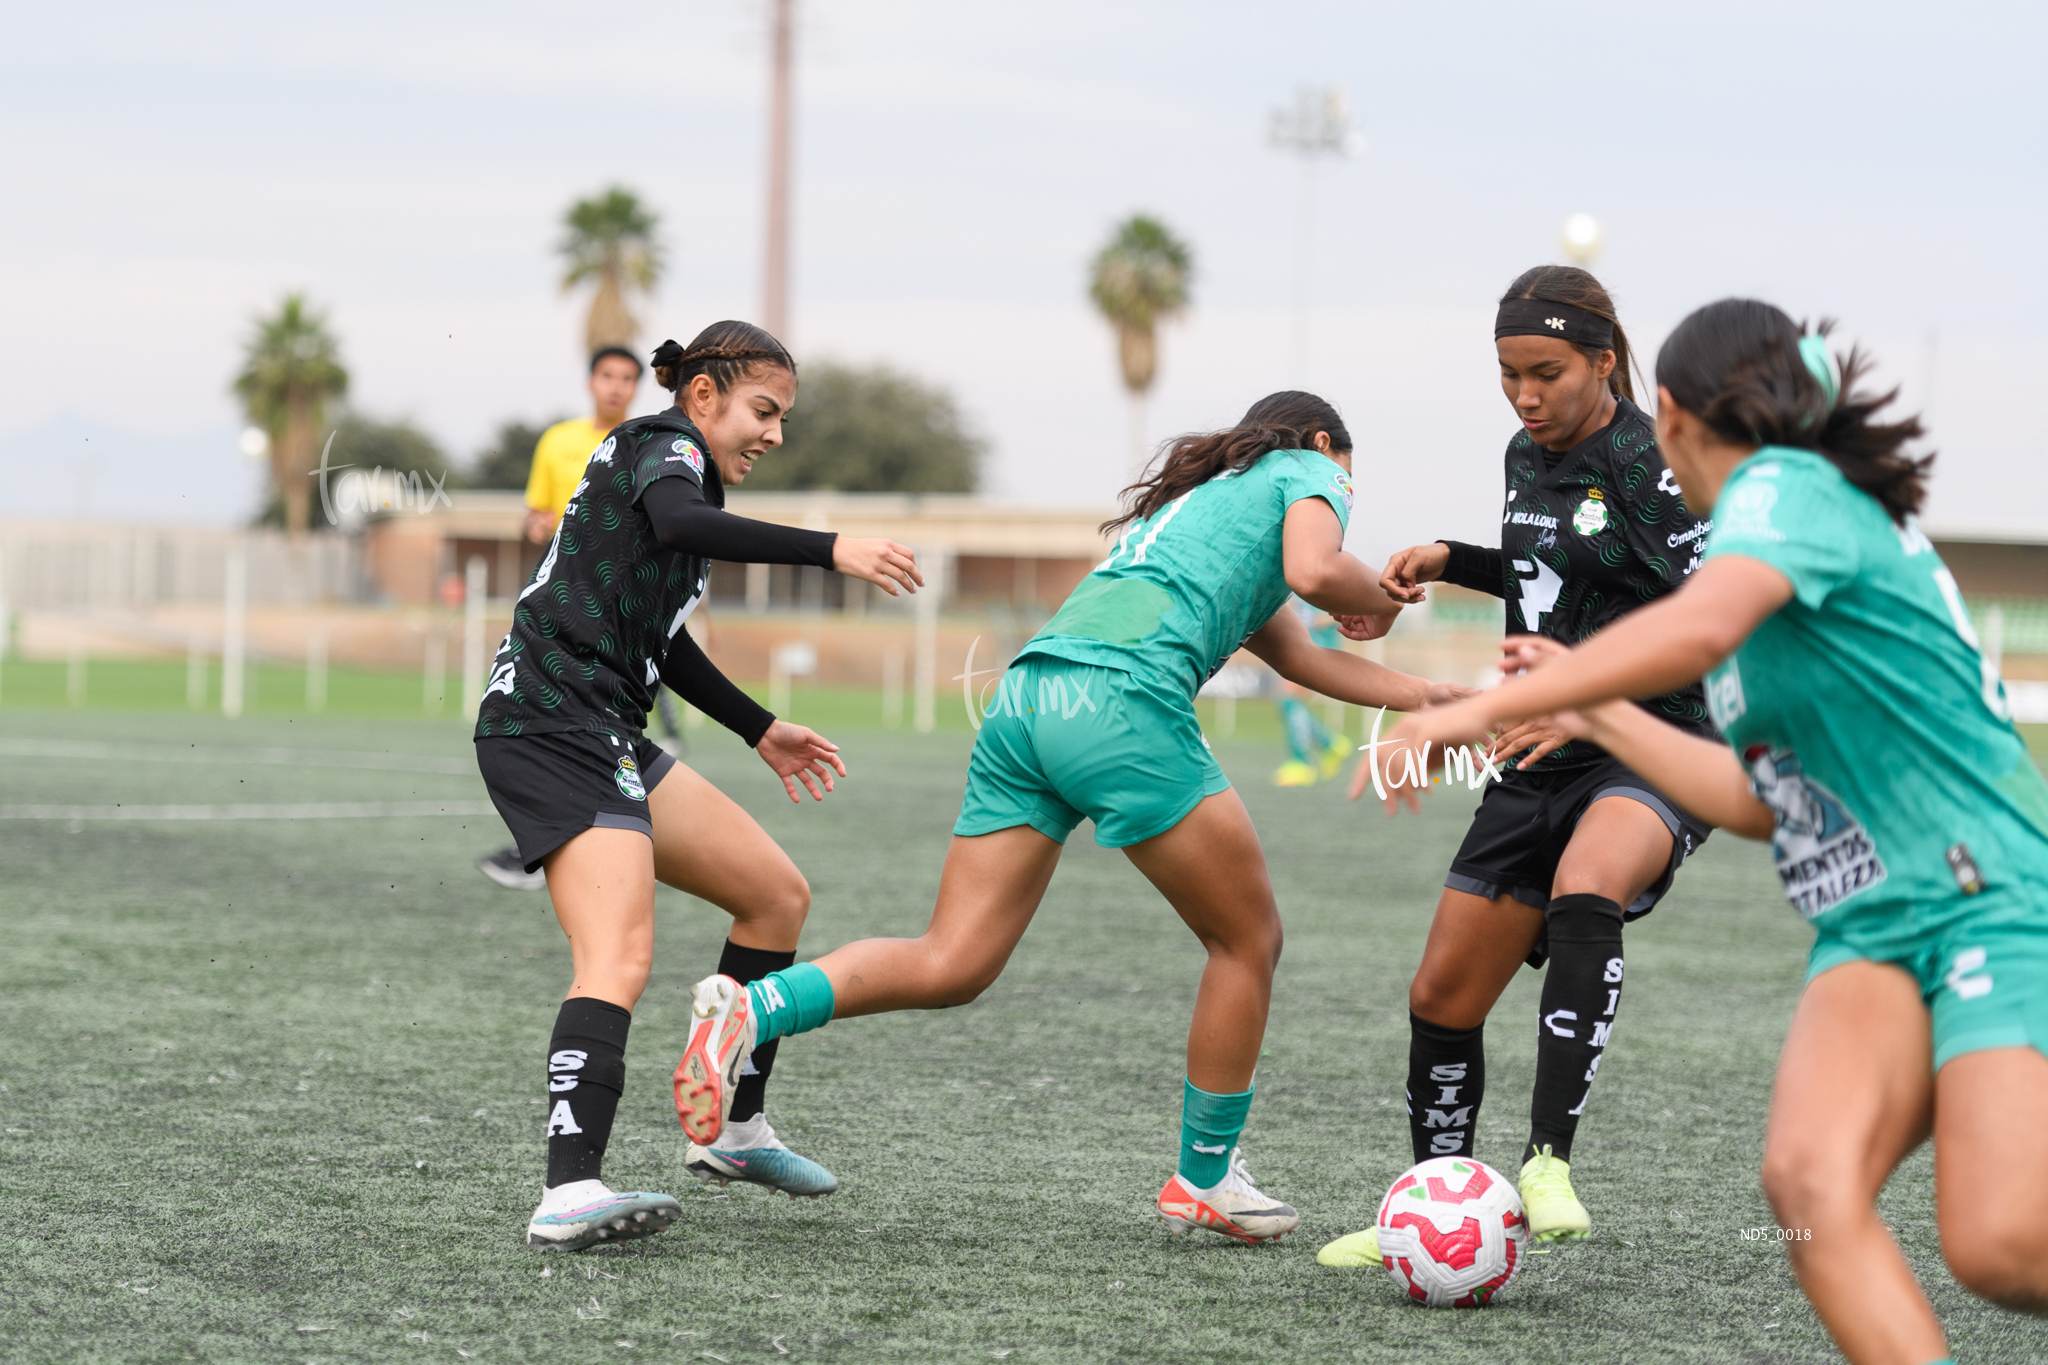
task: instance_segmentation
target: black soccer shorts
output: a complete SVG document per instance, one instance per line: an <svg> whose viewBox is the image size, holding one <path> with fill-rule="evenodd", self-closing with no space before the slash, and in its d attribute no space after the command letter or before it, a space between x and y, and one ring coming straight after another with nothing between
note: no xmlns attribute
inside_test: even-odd
<svg viewBox="0 0 2048 1365"><path fill-rule="evenodd" d="M675 765L675 759L646 737L629 740L585 730L521 736L479 738L475 742L479 768L492 801L510 830L529 874L565 842L589 828L627 828L653 836L646 798Z"/></svg>
<svg viewBox="0 0 2048 1365"><path fill-rule="evenodd" d="M1707 838L1711 830L1611 755L1590 765L1551 772L1504 769L1502 782L1489 783L1443 885L1447 888L1490 899L1505 894L1539 910L1547 908L1559 862L1581 818L1595 801L1609 795L1627 796L1655 810L1671 833L1674 845L1664 875L1623 911L1627 920L1647 915L1670 888L1678 868Z"/></svg>

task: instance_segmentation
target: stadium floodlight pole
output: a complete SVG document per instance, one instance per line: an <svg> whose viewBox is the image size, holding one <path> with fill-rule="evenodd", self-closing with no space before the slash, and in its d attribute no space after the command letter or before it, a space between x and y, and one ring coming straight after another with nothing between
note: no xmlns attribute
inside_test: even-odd
<svg viewBox="0 0 2048 1365"><path fill-rule="evenodd" d="M1350 158L1362 154L1366 143L1351 114L1346 93L1340 87L1300 87L1292 107L1273 110L1269 118L1269 144L1300 157L1300 185L1296 226L1294 324L1290 359L1295 383L1306 383L1309 349L1309 323L1312 304L1312 257L1315 166L1321 157Z"/></svg>
<svg viewBox="0 0 2048 1365"><path fill-rule="evenodd" d="M787 321L789 250L792 36L794 0L773 0L768 185L763 301L761 326L788 345Z"/></svg>

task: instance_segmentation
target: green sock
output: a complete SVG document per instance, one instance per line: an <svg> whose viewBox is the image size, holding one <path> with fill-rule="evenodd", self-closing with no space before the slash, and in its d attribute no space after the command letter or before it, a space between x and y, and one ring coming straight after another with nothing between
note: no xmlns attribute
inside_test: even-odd
<svg viewBox="0 0 2048 1365"><path fill-rule="evenodd" d="M1297 698L1283 697L1279 702L1284 732L1289 748L1295 760L1313 766L1318 758L1318 745L1314 730L1315 717Z"/></svg>
<svg viewBox="0 0 2048 1365"><path fill-rule="evenodd" d="M1229 1157L1244 1127L1254 1092L1250 1089L1238 1094L1218 1095L1197 1088L1191 1081L1184 1081L1184 1105L1178 1173L1185 1184L1197 1189L1210 1189L1222 1181L1227 1173Z"/></svg>
<svg viewBox="0 0 2048 1365"><path fill-rule="evenodd" d="M756 1047L782 1037L823 1027L832 1020L835 1001L833 987L825 973L812 963L801 962L762 977L748 985L757 1021Z"/></svg>

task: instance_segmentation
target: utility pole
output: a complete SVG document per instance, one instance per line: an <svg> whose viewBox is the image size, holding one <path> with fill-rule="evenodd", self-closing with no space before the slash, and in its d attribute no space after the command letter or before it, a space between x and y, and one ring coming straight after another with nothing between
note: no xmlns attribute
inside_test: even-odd
<svg viewBox="0 0 2048 1365"><path fill-rule="evenodd" d="M1345 92L1338 87L1316 88L1303 86L1297 92L1293 107L1273 110L1269 119L1269 142L1274 148L1299 155L1301 168L1296 230L1293 332L1290 359L1295 383L1307 383L1309 323L1313 300L1312 248L1315 162L1322 157L1351 158L1363 153L1365 142L1352 117Z"/></svg>
<svg viewBox="0 0 2048 1365"><path fill-rule="evenodd" d="M792 38L794 0L773 0L773 18L767 213L764 288L761 325L787 345L789 245Z"/></svg>

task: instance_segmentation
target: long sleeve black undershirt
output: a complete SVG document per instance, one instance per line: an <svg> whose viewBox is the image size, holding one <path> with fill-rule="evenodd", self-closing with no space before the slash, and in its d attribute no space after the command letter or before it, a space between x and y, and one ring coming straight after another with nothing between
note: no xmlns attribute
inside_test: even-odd
<svg viewBox="0 0 2048 1365"><path fill-rule="evenodd" d="M1458 586L1504 598L1506 594L1504 585L1502 551L1496 547L1484 547L1444 540L1450 555L1441 580Z"/></svg>
<svg viewBox="0 0 2048 1365"><path fill-rule="evenodd" d="M662 681L684 700L739 736L751 747L757 746L775 717L722 674L684 628L672 638L660 670Z"/></svg>
<svg viewBox="0 0 2048 1365"><path fill-rule="evenodd" d="M669 549L701 557L737 563L786 563L831 568L837 534L783 526L736 516L706 502L702 489L685 477L660 478L648 486L640 499L658 541Z"/></svg>

